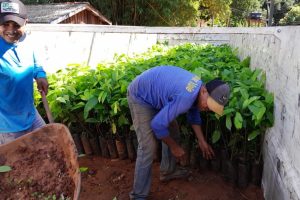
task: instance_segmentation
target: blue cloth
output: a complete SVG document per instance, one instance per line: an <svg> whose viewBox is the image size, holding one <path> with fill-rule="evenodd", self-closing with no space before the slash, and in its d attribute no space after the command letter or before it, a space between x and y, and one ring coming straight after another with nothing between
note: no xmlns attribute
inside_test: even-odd
<svg viewBox="0 0 300 200"><path fill-rule="evenodd" d="M36 111L35 118L31 127L30 128L23 131L7 133L3 134L0 134L0 145L8 143L14 140L35 130L45 125L45 122L38 112L36 109Z"/></svg>
<svg viewBox="0 0 300 200"><path fill-rule="evenodd" d="M192 124L197 124L201 125L201 120L199 111L195 105L202 83L199 77L181 68L173 66L160 66L149 69L135 78L128 88L128 93L135 101L140 103L141 105L148 106L158 111L158 112L151 121L151 126L157 138L160 139L169 135L168 127L170 122L176 119L180 114L188 112L188 121Z"/></svg>
<svg viewBox="0 0 300 200"><path fill-rule="evenodd" d="M31 127L35 116L35 111L33 95L33 79L40 78L45 78L46 74L42 67L39 64L29 42L28 44L25 39L26 35L19 42L14 44L7 43L1 36L0 39L0 133L17 132L25 130Z"/></svg>

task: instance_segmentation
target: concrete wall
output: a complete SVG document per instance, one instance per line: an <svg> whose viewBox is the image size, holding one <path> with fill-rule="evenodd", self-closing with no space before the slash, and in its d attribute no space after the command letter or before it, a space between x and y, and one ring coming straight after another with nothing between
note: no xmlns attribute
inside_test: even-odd
<svg viewBox="0 0 300 200"><path fill-rule="evenodd" d="M264 195L267 200L277 200L300 199L300 135L298 131L300 131L300 27L245 28L186 28L142 27L99 26L73 25L28 25L28 35L35 40L41 54L45 56L47 72L53 72L58 68L62 67L69 63L85 62L92 66L104 60L112 60L115 53L123 53L131 55L145 51L150 47L158 42L168 41L172 45L187 42L220 44L227 43L233 47L237 47L240 58L251 57L251 67L263 69L266 73L267 79L267 89L275 94L275 125L267 131L264 146L264 162L263 183Z"/></svg>
<svg viewBox="0 0 300 200"><path fill-rule="evenodd" d="M262 69L266 71L267 79L267 89L273 92L275 96L275 125L267 132L264 147L264 157L265 163L263 177L263 183L265 198L272 200L283 200L292 199L296 200L300 199L300 136L298 131L300 130L300 122L299 118L300 114L300 88L299 84L300 80L300 27L276 27L278 28L253 30L254 32L232 36L229 43L233 46L239 48L239 55L243 58L247 56L251 56L251 66ZM267 32L273 30L272 32Z"/></svg>

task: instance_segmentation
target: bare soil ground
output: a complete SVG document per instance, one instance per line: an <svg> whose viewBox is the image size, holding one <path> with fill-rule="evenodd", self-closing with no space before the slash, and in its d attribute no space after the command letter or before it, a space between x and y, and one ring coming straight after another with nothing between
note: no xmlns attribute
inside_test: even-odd
<svg viewBox="0 0 300 200"><path fill-rule="evenodd" d="M250 184L246 189L240 189L223 179L221 173L214 172L210 170L206 170L192 169L192 174L190 178L185 180L175 180L165 183L159 181L159 162L154 162L153 167L153 178L150 196L149 200L264 200L261 188ZM82 200L125 200L129 199L128 194L130 192L133 182L135 162L128 160L112 160L97 156L87 156L79 158L80 167L88 167L88 171L82 174L82 180L80 198Z"/></svg>

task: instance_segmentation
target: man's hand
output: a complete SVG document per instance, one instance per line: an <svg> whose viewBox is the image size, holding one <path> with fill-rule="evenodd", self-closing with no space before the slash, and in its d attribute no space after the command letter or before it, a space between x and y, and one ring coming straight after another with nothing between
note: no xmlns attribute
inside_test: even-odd
<svg viewBox="0 0 300 200"><path fill-rule="evenodd" d="M181 147L181 146L176 143L174 139L169 136L167 136L161 139L165 144L167 144L171 152L176 158L180 160L181 159L182 159L185 154L184 150Z"/></svg>
<svg viewBox="0 0 300 200"><path fill-rule="evenodd" d="M38 87L39 92L44 92L45 95L47 95L48 91L48 82L46 78L38 78L36 79L37 85L37 89Z"/></svg>
<svg viewBox="0 0 300 200"><path fill-rule="evenodd" d="M176 158L180 160L181 159L184 157L185 153L182 147L178 146L173 146L175 147L170 148L171 152Z"/></svg>
<svg viewBox="0 0 300 200"><path fill-rule="evenodd" d="M199 146L202 152L204 158L208 159L212 159L215 155L214 152L211 147L206 141L204 137L202 129L200 125L192 125L193 130L197 137Z"/></svg>
<svg viewBox="0 0 300 200"><path fill-rule="evenodd" d="M202 152L204 158L207 159L211 159L215 156L214 152L209 144L205 141L199 141L198 144L199 142L199 146Z"/></svg>

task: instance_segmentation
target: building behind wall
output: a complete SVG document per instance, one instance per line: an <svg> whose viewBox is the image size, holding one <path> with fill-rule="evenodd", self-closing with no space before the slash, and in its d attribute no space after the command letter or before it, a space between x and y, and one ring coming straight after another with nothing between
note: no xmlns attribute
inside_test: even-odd
<svg viewBox="0 0 300 200"><path fill-rule="evenodd" d="M91 6L88 2L71 2L67 3L47 4L27 5L26 6L28 13L28 17L29 23L55 24L92 24L107 25L111 25L111 22L106 18L97 10Z"/></svg>

